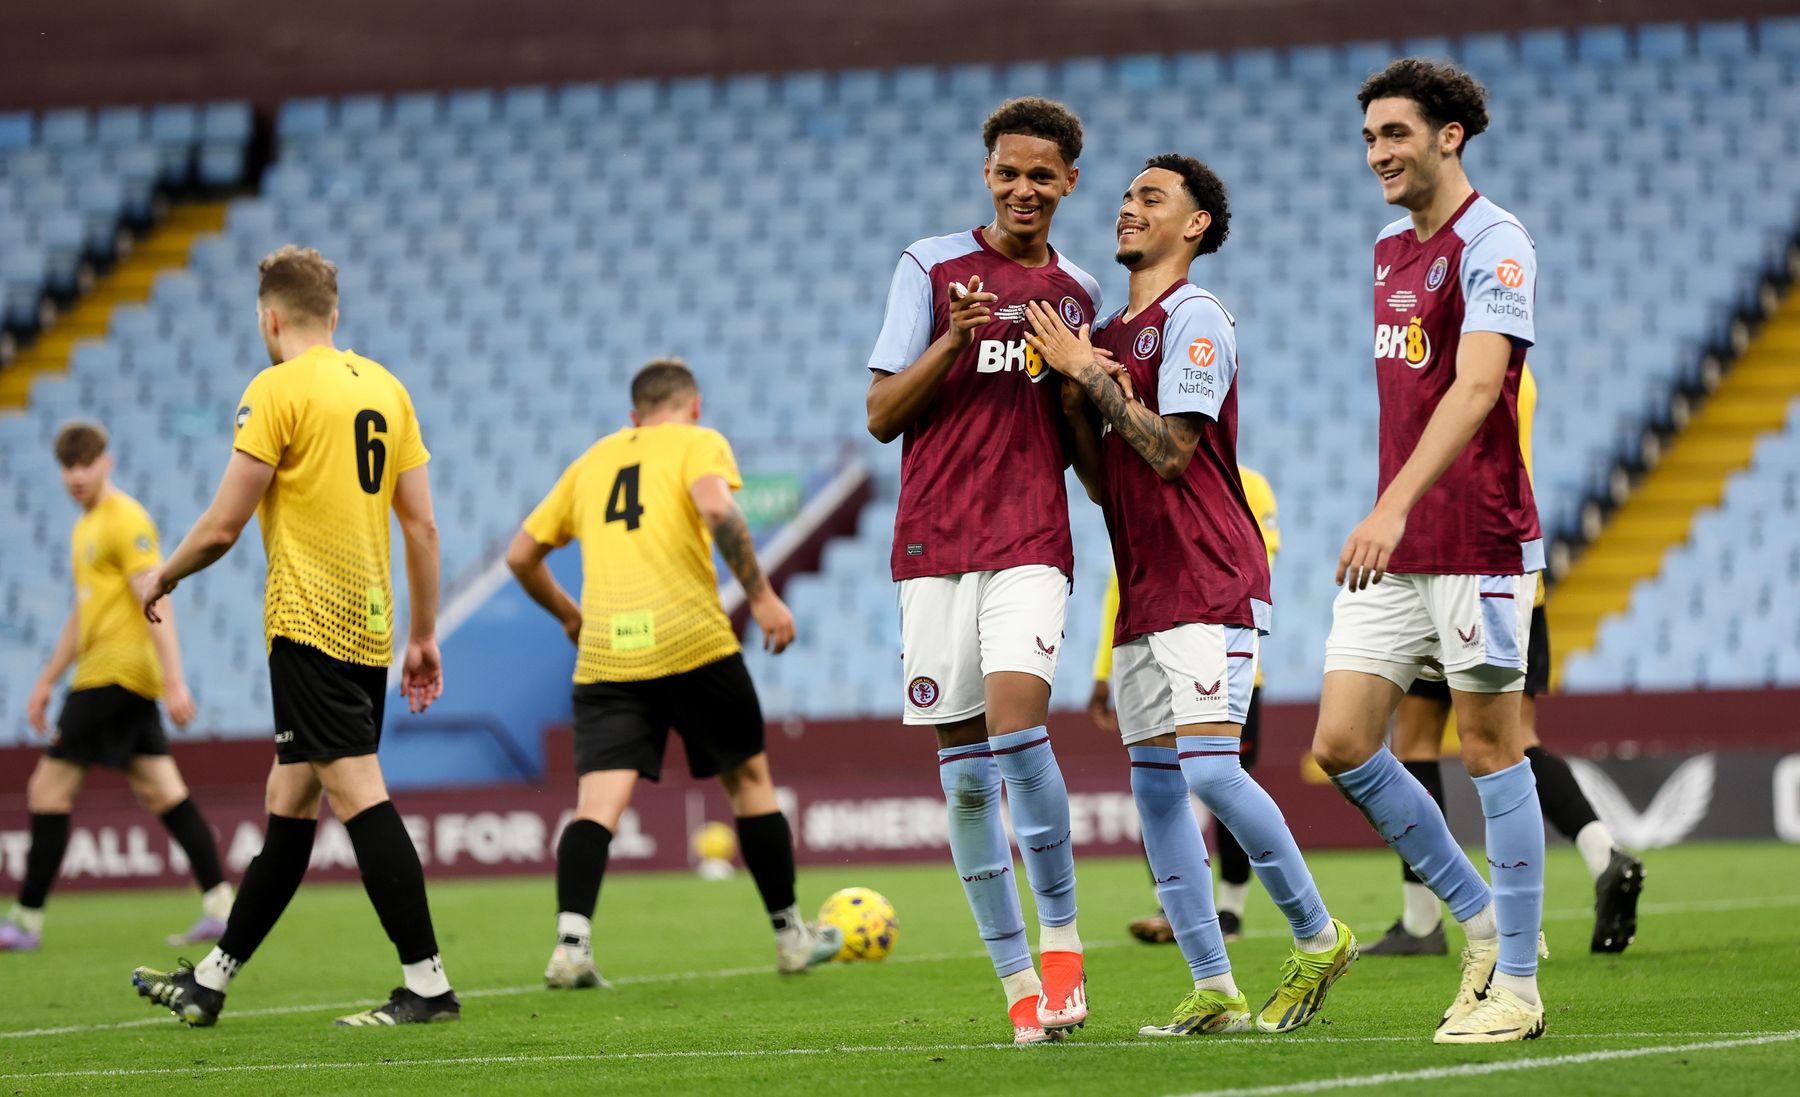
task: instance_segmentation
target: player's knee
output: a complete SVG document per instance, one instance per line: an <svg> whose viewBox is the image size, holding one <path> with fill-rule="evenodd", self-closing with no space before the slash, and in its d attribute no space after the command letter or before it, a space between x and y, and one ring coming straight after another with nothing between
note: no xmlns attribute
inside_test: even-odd
<svg viewBox="0 0 1800 1097"><path fill-rule="evenodd" d="M171 782L151 779L134 778L129 781L134 795L140 805L153 814L162 815L173 809L189 798L189 790L179 778Z"/></svg>
<svg viewBox="0 0 1800 1097"><path fill-rule="evenodd" d="M1375 752L1373 748L1355 738L1321 726L1315 733L1312 745L1313 758L1327 775L1335 776L1353 769L1367 761Z"/></svg>
<svg viewBox="0 0 1800 1097"><path fill-rule="evenodd" d="M30 812L40 814L70 813L73 805L73 796L65 784L40 771L34 771L27 783L27 805Z"/></svg>

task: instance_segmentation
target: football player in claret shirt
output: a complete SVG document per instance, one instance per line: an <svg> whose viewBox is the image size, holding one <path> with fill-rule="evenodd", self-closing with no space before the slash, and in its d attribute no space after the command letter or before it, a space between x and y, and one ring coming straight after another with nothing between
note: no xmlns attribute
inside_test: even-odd
<svg viewBox="0 0 1800 1097"><path fill-rule="evenodd" d="M1193 157L1167 154L1151 158L1125 191L1116 217L1117 260L1130 271L1129 300L1091 336L1088 323L1072 333L1052 308L1038 301L1029 306L1030 344L1067 383L1063 389L1076 472L1105 513L1121 592L1114 634L1118 682L1117 723L1129 756L1132 789L1158 894L1194 981L1168 1024L1142 1027L1145 1036L1292 1031L1316 1017L1331 986L1357 957L1356 940L1345 924L1331 917L1277 805L1241 765L1240 752L1263 634L1270 626L1269 566L1263 538L1241 480L1236 457L1238 364L1234 320L1218 299L1186 278L1195 258L1216 251L1228 236L1230 213L1225 187L1214 172ZM1204 839L1187 799L1191 790L1247 850L1265 889L1287 918L1295 944L1277 986L1255 1014L1234 980L1217 916ZM1129 390L1118 382L1097 348L1131 380Z"/></svg>
<svg viewBox="0 0 1800 1097"><path fill-rule="evenodd" d="M1520 373L1534 330L1536 260L1533 242L1516 218L1473 190L1461 161L1467 142L1488 126L1484 88L1454 66L1404 58L1368 79L1359 91L1367 158L1387 201L1409 213L1381 231L1372 257L1375 375L1380 403L1378 500L1368 517L1352 531L1341 554L1314 752L1321 767L1459 920L1466 935L1461 986L1433 1037L1439 1043L1484 1043L1534 1039L1544 1031L1544 1010L1536 982L1543 888L1544 824L1520 721L1533 596L1544 555L1536 505L1520 447L1517 406ZM1426 667L1447 678L1461 734L1463 762L1476 783L1485 818L1491 887L1460 850L1432 797L1381 742L1400 697Z"/></svg>
<svg viewBox="0 0 1800 1097"><path fill-rule="evenodd" d="M230 981L265 939L296 892L309 865L322 795L345 826L368 897L402 964L403 982L383 1005L338 1019L338 1025L379 1026L457 1020L461 1010L439 957L420 858L388 793L377 757L394 636L389 523L394 514L403 533L411 605L400 690L417 713L442 694L442 671L435 633L439 569L438 542L420 426L405 385L382 365L333 344L338 315L337 269L316 251L289 245L261 260L256 317L272 364L250 382L236 408L233 451L214 500L167 561L133 580L136 598L154 622L161 597L229 552L253 513L258 517L268 565L264 612L277 757L267 781L268 826L262 850L248 867L224 933L203 962L166 972L140 966L132 975L138 992L195 1027L216 1023Z"/></svg>
<svg viewBox="0 0 1800 1097"><path fill-rule="evenodd" d="M632 425L603 437L568 467L513 540L506 560L523 589L559 622L578 650L572 701L578 794L576 813L557 843L557 938L544 978L552 988L596 987L604 982L593 961L592 922L614 832L640 778L659 781L669 729L681 736L693 777L718 779L730 800L745 861L772 921L780 972L795 973L828 960L842 947L841 929L809 927L797 913L792 830L778 803L765 747L763 715L736 636L719 599L711 549L715 542L742 587L767 649L779 654L795 637L795 620L758 565L748 525L731 495L742 483L730 445L721 433L700 425L701 395L694 375L680 359L657 359L640 370L631 382ZM544 558L572 539L582 543L583 581L579 605L557 582Z"/></svg>
<svg viewBox="0 0 1800 1097"><path fill-rule="evenodd" d="M1025 340L1025 306L1043 301L1071 328L1092 321L1101 301L1096 281L1050 246L1048 234L1057 206L1076 186L1083 133L1078 119L1061 104L1031 97L1006 102L985 121L983 174L995 212L984 227L917 241L903 252L892 281L883 326L869 361L868 429L881 442L904 438L891 574L899 586L905 691L904 723L935 727L953 859L1003 989L1018 1044L1044 1042L1084 1023L1087 1014L1067 791L1046 731L1049 696L1061 647L1072 561L1057 386ZM1040 919L1041 983L1033 965L1000 809L1002 783Z"/></svg>
<svg viewBox="0 0 1800 1097"><path fill-rule="evenodd" d="M92 765L121 770L140 804L159 817L186 854L203 897L201 918L187 932L170 937L171 946L217 939L232 905L232 886L225 884L213 832L191 799L170 752L155 700L162 696L175 723L186 726L196 711L184 679L172 613L159 625L148 625L133 600L129 580L159 563L157 530L143 506L112 483L107 433L99 423L75 421L61 427L53 445L66 491L82 510L70 536L75 602L28 702L28 722L41 736L49 730L46 714L52 691L72 662L76 669L50 743L27 783L26 797L30 815L30 843L17 903L0 925L0 951L31 951L40 947L45 903L67 849L72 806Z"/></svg>

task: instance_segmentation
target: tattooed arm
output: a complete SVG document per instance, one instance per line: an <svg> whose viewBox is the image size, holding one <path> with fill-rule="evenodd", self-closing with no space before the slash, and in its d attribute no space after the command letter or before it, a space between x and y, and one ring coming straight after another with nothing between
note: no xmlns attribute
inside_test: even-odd
<svg viewBox="0 0 1800 1097"><path fill-rule="evenodd" d="M764 649L778 653L787 647L795 638L795 624L792 614L768 582L757 560L749 528L731 493L730 487L722 476L706 474L690 485L690 494L728 566L744 590L749 607L764 635Z"/></svg>
<svg viewBox="0 0 1800 1097"><path fill-rule="evenodd" d="M1034 330L1025 337L1052 369L1079 384L1105 421L1167 481L1182 477L1199 440L1198 416L1186 414L1161 416L1129 397L1093 349L1087 324L1074 333L1043 302L1032 302L1027 315Z"/></svg>

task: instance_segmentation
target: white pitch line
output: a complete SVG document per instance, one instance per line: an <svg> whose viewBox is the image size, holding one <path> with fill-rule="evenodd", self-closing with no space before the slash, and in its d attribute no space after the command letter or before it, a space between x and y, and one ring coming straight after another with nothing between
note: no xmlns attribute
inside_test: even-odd
<svg viewBox="0 0 1800 1097"><path fill-rule="evenodd" d="M1759 898L1727 899L1640 905L1639 914L1664 915L1759 909L1776 909L1800 906L1800 896L1772 896ZM712 970L659 973L615 978L611 981L617 986L648 985L708 979L766 975L773 969L765 965ZM156 1016L124 1021L81 1024L0 1032L0 1039L13 1039L143 1027L171 1023L173 1017ZM366 1008L380 1003L373 998L350 1001L232 1010L229 1015L236 1019ZM951 953L905 954L888 958L885 963L937 963L985 958L986 951L971 950ZM459 991L460 997L471 998L518 995L543 989L540 983ZM1584 920L1592 917L1592 910L1570 909L1545 911L1546 921ZM1286 938L1287 932L1277 929L1250 930L1243 935L1252 939ZM1084 948L1090 950L1125 946L1128 942L1107 940L1084 942Z"/></svg>
<svg viewBox="0 0 1800 1097"><path fill-rule="evenodd" d="M1576 1054L1468 1064L1354 1076L1344 1076L1294 1083L1203 1091L1188 1094L1183 1097L1276 1097L1280 1095L1317 1093L1341 1089L1360 1088L1560 1067L1660 1055L1725 1050L1790 1042L1800 1039L1800 1031L1789 1031L1739 1039L1605 1050Z"/></svg>
<svg viewBox="0 0 1800 1097"><path fill-rule="evenodd" d="M429 1059L383 1059L376 1061L350 1061L80 1070L0 1074L0 1081L96 1077L265 1073L298 1070L442 1067L684 1059L731 1059L805 1057L833 1054L906 1054L952 1052L1017 1051L1010 1042L912 1045L840 1045L811 1048L688 1050L580 1054L467 1056ZM1765 1045L1800 1039L1800 1031L1758 1034L1748 1038L1599 1051L1569 1055L1327 1079L1290 1085L1211 1091L1189 1097L1257 1097L1530 1069L1654 1055ZM1078 1050L1100 1050L1168 1048L1182 1041L1144 1039L1063 1043L1053 1055ZM1249 1037L1195 1040L1211 1049L1266 1047L1270 1042ZM1310 1042L1346 1043L1405 1039L1422 1043L1425 1037L1329 1038ZM1596 1038L1631 1034L1593 1034Z"/></svg>

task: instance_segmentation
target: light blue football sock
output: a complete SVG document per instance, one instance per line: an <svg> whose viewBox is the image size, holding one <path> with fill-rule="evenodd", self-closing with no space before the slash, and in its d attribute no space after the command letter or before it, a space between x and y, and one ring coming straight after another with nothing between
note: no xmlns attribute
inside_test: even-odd
<svg viewBox="0 0 1800 1097"><path fill-rule="evenodd" d="M1240 739L1229 736L1182 736L1177 739L1180 764L1187 785L1239 842L1267 893L1289 921L1295 939L1311 938L1325 931L1331 924L1330 915L1280 810L1264 789L1243 769L1239 757Z"/></svg>
<svg viewBox="0 0 1800 1097"><path fill-rule="evenodd" d="M1003 777L1014 830L1029 881L1035 896L1039 922L1046 927L1067 926L1076 920L1075 877L1068 792L1051 747L1047 728L1042 725L989 738L989 745Z"/></svg>
<svg viewBox="0 0 1800 1097"><path fill-rule="evenodd" d="M1013 878L1011 851L1001 816L1001 776L991 752L985 743L939 750L940 777L948 808L950 847L971 909L998 976L1004 977L1032 967L1020 900Z"/></svg>
<svg viewBox="0 0 1800 1097"><path fill-rule="evenodd" d="M1214 905L1211 872L1204 839L1188 797L1188 790L1175 749L1151 746L1130 746L1131 786L1139 815L1143 841L1160 903L1195 980L1228 973L1230 965Z"/></svg>
<svg viewBox="0 0 1800 1097"><path fill-rule="evenodd" d="M1535 975L1538 960L1537 941L1541 926L1544 879L1545 834L1534 771L1528 759L1506 769L1474 778L1486 821L1486 846L1499 939L1498 972L1523 977Z"/></svg>
<svg viewBox="0 0 1800 1097"><path fill-rule="evenodd" d="M1467 921L1485 908L1492 897L1488 886L1454 840L1444 816L1421 783L1407 771L1385 746L1364 763L1332 778L1342 794L1359 808L1384 840L1447 906L1459 922Z"/></svg>

